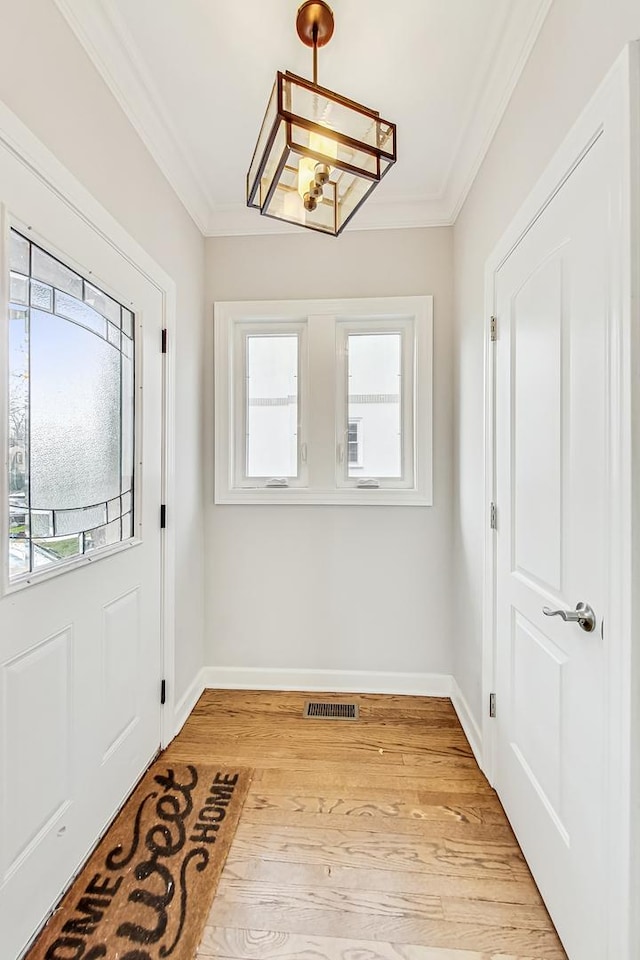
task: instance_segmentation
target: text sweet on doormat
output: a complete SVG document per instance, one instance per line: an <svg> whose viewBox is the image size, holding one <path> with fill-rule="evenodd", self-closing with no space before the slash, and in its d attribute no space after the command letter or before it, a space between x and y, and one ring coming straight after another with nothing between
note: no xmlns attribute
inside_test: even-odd
<svg viewBox="0 0 640 960"><path fill-rule="evenodd" d="M25 959L30 960L193 960L202 931L251 780L251 771L222 769L201 765L163 764L157 761L148 771L81 872Z"/></svg>

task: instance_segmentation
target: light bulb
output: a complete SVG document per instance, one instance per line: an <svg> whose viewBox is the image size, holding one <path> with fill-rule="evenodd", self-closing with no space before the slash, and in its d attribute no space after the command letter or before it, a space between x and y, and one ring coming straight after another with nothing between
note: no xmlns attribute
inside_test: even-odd
<svg viewBox="0 0 640 960"><path fill-rule="evenodd" d="M303 201L306 193L313 194L316 188L321 188L329 179L332 167L313 158L304 157L299 160L298 173L298 192ZM338 142L332 138L324 136L315 132L311 132L309 138L309 149L328 158L335 159L338 153ZM316 166L322 167L322 178L316 179ZM318 202L322 202L322 195L317 196Z"/></svg>

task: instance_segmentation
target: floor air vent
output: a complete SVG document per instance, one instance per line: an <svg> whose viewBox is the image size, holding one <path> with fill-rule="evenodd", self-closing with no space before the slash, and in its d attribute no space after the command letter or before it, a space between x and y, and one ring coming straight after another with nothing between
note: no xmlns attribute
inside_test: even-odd
<svg viewBox="0 0 640 960"><path fill-rule="evenodd" d="M359 719L359 706L355 703L341 703L314 701L309 701L305 703L303 718L327 719L354 720Z"/></svg>

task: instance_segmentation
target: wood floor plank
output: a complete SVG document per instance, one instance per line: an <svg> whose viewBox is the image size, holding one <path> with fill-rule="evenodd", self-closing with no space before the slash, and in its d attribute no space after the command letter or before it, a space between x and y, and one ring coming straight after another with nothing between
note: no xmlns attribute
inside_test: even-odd
<svg viewBox="0 0 640 960"><path fill-rule="evenodd" d="M510 880L491 879L420 873L401 870L375 869L362 870L358 867L260 859L234 854L234 859L226 863L224 879L249 880L258 884L297 885L318 888L369 890L495 901L505 903L542 905L542 901L535 886L528 877Z"/></svg>
<svg viewBox="0 0 640 960"><path fill-rule="evenodd" d="M208 926L205 932L199 956L221 960L541 960L536 958L502 954L442 948L419 945L407 945L379 942L350 940L340 937L331 938L249 929L227 929Z"/></svg>
<svg viewBox="0 0 640 960"><path fill-rule="evenodd" d="M403 792L400 800L397 792L387 793L377 790L374 797L368 790L365 797L355 797L349 794L340 796L316 795L294 795L265 793L255 784L245 804L245 811L269 811L296 814L318 814L336 816L348 816L365 820L382 818L393 823L393 830L398 832L398 824L404 820L414 822L417 827L426 822L441 822L467 824L493 824L512 835L501 809L492 796L486 797L473 805L459 803L459 796L455 794L440 795ZM386 822L385 829L390 829L390 825Z"/></svg>
<svg viewBox="0 0 640 960"><path fill-rule="evenodd" d="M473 824L463 820L457 821L451 817L444 827L441 819L431 821L415 818L386 817L377 810L360 811L343 814L335 812L311 812L275 809L267 807L255 807L245 804L243 815L243 821L274 826L293 826L307 828L323 828L330 825L332 829L383 833L390 829L396 834L419 836L427 840L434 840L440 837L509 842L515 845L510 828L504 824L489 824L480 822Z"/></svg>
<svg viewBox="0 0 640 960"><path fill-rule="evenodd" d="M390 917L412 917L436 920L445 920L441 897L432 895L399 893L383 891L333 889L328 887L303 887L299 885L262 884L258 886L250 881L240 881L225 879L219 886L217 901L225 901L229 904L237 904L263 906L272 904L279 906L284 902L294 909L311 908L321 910L332 910L347 914L354 914L379 918ZM213 923L215 911L213 907L209 923Z"/></svg>
<svg viewBox="0 0 640 960"><path fill-rule="evenodd" d="M544 904L534 905L522 905L478 898L442 897L442 905L445 919L460 922L485 923L492 926L499 925L529 929L549 930L550 920Z"/></svg>
<svg viewBox="0 0 640 960"><path fill-rule="evenodd" d="M254 781L226 864L198 957L219 960L567 960L497 797L477 765L449 698L356 695L361 714L358 722L308 721L301 716L305 699L347 700L344 695L237 691L205 691L180 735L167 750L166 759L245 764L255 769Z"/></svg>
<svg viewBox="0 0 640 960"><path fill-rule="evenodd" d="M363 765L349 764L343 766L340 771L334 769L335 765L317 765L317 769L310 771L264 769L259 780L265 790L272 792L298 793L313 785L330 790L351 788L378 789L388 792L407 790L418 790L462 795L494 794L484 777L477 774L468 778L454 779L426 775L416 767L398 767L370 764Z"/></svg>
<svg viewBox="0 0 640 960"><path fill-rule="evenodd" d="M547 960L565 960L565 956L554 932L547 930L529 930L500 926L490 926L408 917L367 915L320 909L302 904L283 895L280 902L241 904L217 896L209 919L212 926L245 929L249 927L292 933L329 937L338 932L347 939L411 944L420 943L446 948L478 949L482 951L520 952L533 957L543 957Z"/></svg>
<svg viewBox="0 0 640 960"><path fill-rule="evenodd" d="M288 827L272 827L241 821L235 836L231 857L252 851L263 858L297 862L315 862L333 865L357 865L363 868L398 869L425 873L503 879L510 879L528 875L528 870L519 849L510 843L439 838L434 841L400 835L319 829Z"/></svg>

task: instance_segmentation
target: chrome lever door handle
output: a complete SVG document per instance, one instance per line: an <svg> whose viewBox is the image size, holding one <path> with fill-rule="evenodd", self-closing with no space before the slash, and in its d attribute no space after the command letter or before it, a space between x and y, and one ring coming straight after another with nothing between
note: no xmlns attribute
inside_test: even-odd
<svg viewBox="0 0 640 960"><path fill-rule="evenodd" d="M575 622L586 632L591 632L595 629L596 623L596 617L592 608L587 603L579 602L574 610L562 610L564 609L553 610L548 607L543 607L543 611L544 615L550 617L555 616L559 616L566 622Z"/></svg>

